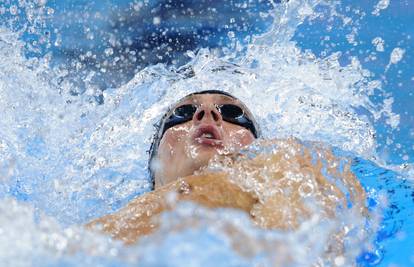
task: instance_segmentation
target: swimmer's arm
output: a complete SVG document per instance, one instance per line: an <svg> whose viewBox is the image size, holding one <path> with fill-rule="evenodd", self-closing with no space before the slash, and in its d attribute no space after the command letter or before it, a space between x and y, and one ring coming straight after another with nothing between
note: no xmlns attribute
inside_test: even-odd
<svg viewBox="0 0 414 267"><path fill-rule="evenodd" d="M149 192L133 200L120 210L116 212L97 219L91 222L86 225L87 228L97 230L111 235L113 238L121 240L128 244L134 243L139 236L145 235L151 233L156 228L157 224L150 219L168 208L168 206L165 200L165 197L168 192L172 190L173 185L169 185L156 191Z"/></svg>
<svg viewBox="0 0 414 267"><path fill-rule="evenodd" d="M358 179L351 171L349 160L335 156L330 147L318 143L314 143L305 146L298 140L294 138L283 140L266 141L265 145L276 145L278 151L269 156L254 158L250 164L257 167L278 170L267 174L269 186L274 188L276 193L264 199L252 209L251 214L254 220L261 226L266 228L289 229L297 228L302 219L311 217L315 212L310 209L307 202L309 198L316 200L322 209L324 216L334 217L339 209L348 207L348 203L352 203L353 207L362 214L366 215L366 207L365 202L366 194ZM288 177L304 177L296 180Z"/></svg>
<svg viewBox="0 0 414 267"><path fill-rule="evenodd" d="M250 194L242 191L239 187L229 181L224 173L209 173L207 174L194 175L185 177L151 192L149 192L131 201L128 205L117 212L97 219L86 225L87 228L97 229L103 232L110 234L113 238L121 240L128 244L135 243L140 236L149 234L158 228L159 223L158 215L164 211L171 210L180 201L193 201L199 204L210 208L223 207L235 208L249 212L253 206L258 200Z"/></svg>

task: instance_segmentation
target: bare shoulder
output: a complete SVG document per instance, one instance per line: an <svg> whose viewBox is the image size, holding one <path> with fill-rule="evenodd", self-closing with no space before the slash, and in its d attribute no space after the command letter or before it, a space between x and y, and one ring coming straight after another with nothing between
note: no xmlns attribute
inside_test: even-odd
<svg viewBox="0 0 414 267"><path fill-rule="evenodd" d="M225 207L238 209L248 213L259 226L266 228L289 229L296 228L300 222L312 214L312 210L308 207L307 203L311 198L320 206L324 216L333 217L338 207L347 205L347 195L362 214L364 211L365 193L357 178L352 173L346 159L335 156L330 147L317 143L305 145L295 138L261 141L258 145L259 149L253 153L245 153L223 156L216 158L216 162L221 168L214 170L208 168L196 175L188 176L136 198L116 213L97 219L86 226L108 233L113 237L128 243L135 243L140 236L148 234L157 229L159 223L159 213L173 209L178 201L191 201L210 208Z"/></svg>
<svg viewBox="0 0 414 267"><path fill-rule="evenodd" d="M204 206L211 208L224 207L239 209L248 212L257 201L255 197L244 191L239 187L228 180L226 174L222 173L207 173L203 174L195 175L185 177L151 192L149 192L133 200L126 206L117 212L97 219L87 224L87 228L94 229L109 234L114 238L122 240L128 244L136 242L140 236L146 235L156 230L159 224L159 214L165 211L172 210L178 201L192 201Z"/></svg>
<svg viewBox="0 0 414 267"><path fill-rule="evenodd" d="M364 190L356 176L351 172L351 159L334 155L332 147L318 142L304 144L299 140L294 138L284 139L267 140L260 142L258 152L240 157L233 161L227 169L236 184L253 194L258 199L258 203L251 209L250 214L259 225L265 228L294 229L303 221L310 217L315 212L309 207L310 200L317 207L322 216L329 217L335 216L338 210L346 209L351 202L355 210L362 214L366 213L365 203L366 195Z"/></svg>

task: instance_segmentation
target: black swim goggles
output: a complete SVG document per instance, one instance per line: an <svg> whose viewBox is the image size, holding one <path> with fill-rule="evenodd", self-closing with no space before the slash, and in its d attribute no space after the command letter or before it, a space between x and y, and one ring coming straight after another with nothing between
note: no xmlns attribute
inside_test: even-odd
<svg viewBox="0 0 414 267"><path fill-rule="evenodd" d="M241 126L251 131L255 138L258 138L257 130L253 122L246 113L243 108L233 104L224 104L220 105L215 105L216 108L220 113L224 121ZM170 116L166 118L164 122L164 126L162 132L162 137L164 135L165 131L172 127L192 120L194 115L199 107L194 104L185 104L175 108L172 112Z"/></svg>

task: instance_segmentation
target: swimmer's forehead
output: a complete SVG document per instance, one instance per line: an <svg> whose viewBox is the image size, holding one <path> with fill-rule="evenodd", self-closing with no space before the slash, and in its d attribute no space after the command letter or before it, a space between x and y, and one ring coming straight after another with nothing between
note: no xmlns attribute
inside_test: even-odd
<svg viewBox="0 0 414 267"><path fill-rule="evenodd" d="M197 104L210 103L219 104L232 103L239 104L244 106L242 102L240 100L233 98L232 97L220 94L193 94L195 95L190 95L185 97L179 101L173 106L176 107L185 104Z"/></svg>

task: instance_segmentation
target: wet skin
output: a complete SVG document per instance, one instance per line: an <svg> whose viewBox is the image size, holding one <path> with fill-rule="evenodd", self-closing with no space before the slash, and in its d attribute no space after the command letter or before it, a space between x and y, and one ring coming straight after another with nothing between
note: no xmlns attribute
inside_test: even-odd
<svg viewBox="0 0 414 267"><path fill-rule="evenodd" d="M191 121L180 124L170 128L165 132L161 140L156 160L153 168L155 171L155 187L157 188L176 180L177 178L192 175L194 172L207 165L210 159L217 154L222 155L236 152L242 148L252 143L255 139L252 133L247 129L243 127L223 120L221 113L217 110L215 105L232 104L239 106L247 112L247 110L241 102L230 97L217 94L203 94L191 96L176 104L175 107L187 104L196 104L198 108Z"/></svg>
<svg viewBox="0 0 414 267"><path fill-rule="evenodd" d="M87 226L109 234L114 238L122 240L128 244L134 243L142 236L155 231L160 223L159 216L163 211L172 210L179 201L191 201L210 208L224 207L237 209L246 212L258 226L269 229L292 230L298 228L301 222L310 218L316 212L323 218L332 218L336 216L337 211L347 207L347 199L344 191L339 189L337 183L344 184L354 208L361 216L366 216L365 193L359 182L350 170L349 164L342 164L340 159L336 158L330 150L316 145L310 149L304 146L297 139L259 141L262 147L278 147L269 154L260 154L253 158L248 158L237 153L239 149L254 142L254 137L250 131L240 126L225 122L215 108L214 104L221 101L235 101L230 98L219 95L201 95L187 99L178 105L185 103L196 103L200 105L192 120L173 127L166 131L161 141L158 153L158 168L155 174L156 186L155 190L138 197L116 213L108 215L91 222ZM337 232L332 234L333 241L327 252L339 255L343 253L342 239L343 233ZM211 160L223 162L223 172L211 172L207 169L203 169ZM255 188L274 191L271 195L255 190L249 190L249 179L253 179L257 186ZM319 210L312 210L308 205L311 198ZM326 173L337 180L326 179ZM213 140L210 131L216 131ZM198 115L204 110L204 116ZM171 193L175 196L171 202ZM317 159L312 151L316 151Z"/></svg>

